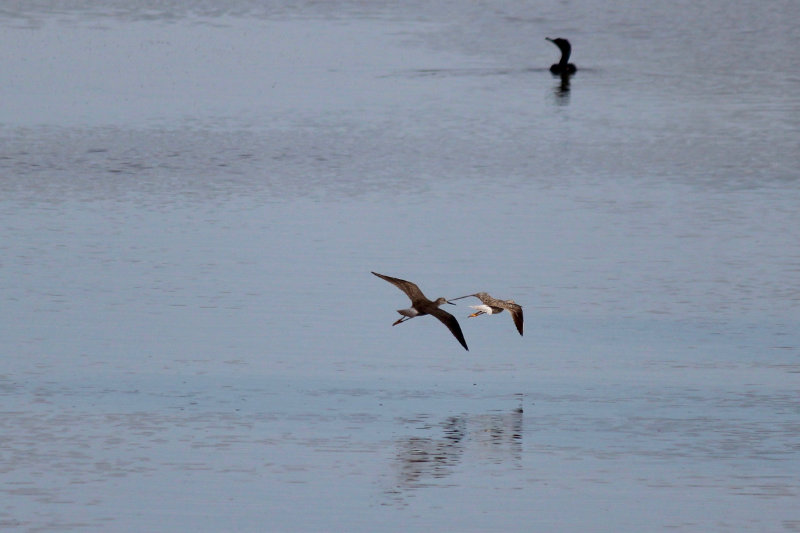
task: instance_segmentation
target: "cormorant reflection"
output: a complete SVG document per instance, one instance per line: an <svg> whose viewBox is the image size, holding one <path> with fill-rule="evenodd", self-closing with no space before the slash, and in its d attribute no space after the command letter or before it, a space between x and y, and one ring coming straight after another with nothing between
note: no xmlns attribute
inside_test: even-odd
<svg viewBox="0 0 800 533"><path fill-rule="evenodd" d="M553 91L555 96L559 99L568 99L570 90L570 74L561 74L559 84L554 87Z"/></svg>

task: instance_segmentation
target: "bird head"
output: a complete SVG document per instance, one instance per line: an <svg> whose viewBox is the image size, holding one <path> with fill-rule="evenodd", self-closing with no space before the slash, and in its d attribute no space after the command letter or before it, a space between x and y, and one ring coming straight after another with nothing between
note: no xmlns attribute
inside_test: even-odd
<svg viewBox="0 0 800 533"><path fill-rule="evenodd" d="M568 40L563 38L556 38L554 39L549 37L545 39L555 44L559 48L562 53L564 61L568 60L571 53L571 46Z"/></svg>

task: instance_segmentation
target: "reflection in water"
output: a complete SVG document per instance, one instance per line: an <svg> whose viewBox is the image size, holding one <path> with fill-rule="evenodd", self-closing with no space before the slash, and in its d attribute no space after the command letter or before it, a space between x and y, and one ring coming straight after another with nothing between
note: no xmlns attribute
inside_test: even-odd
<svg viewBox="0 0 800 533"><path fill-rule="evenodd" d="M449 417L436 425L424 424L420 429L437 432L432 436L410 436L398 438L396 445L396 462L397 475L394 488L389 492L399 495L421 488L436 485L438 481L453 474L460 465L506 464L510 462L521 468L523 416L522 409L516 409L511 412L476 415L458 415ZM407 422L417 424L423 421L421 417ZM469 461L462 461L466 455Z"/></svg>
<svg viewBox="0 0 800 533"><path fill-rule="evenodd" d="M443 436L435 438L414 436L402 438L397 442L397 463L399 474L398 485L403 488L417 488L425 485L426 478L442 478L448 476L454 467L459 463L464 451L464 439L466 435L466 419L462 416L453 416L445 420L441 425Z"/></svg>
<svg viewBox="0 0 800 533"><path fill-rule="evenodd" d="M556 98L556 104L565 105L569 103L570 89L570 82L571 74L563 73L562 74L553 76L559 78L559 83L554 86L553 92Z"/></svg>

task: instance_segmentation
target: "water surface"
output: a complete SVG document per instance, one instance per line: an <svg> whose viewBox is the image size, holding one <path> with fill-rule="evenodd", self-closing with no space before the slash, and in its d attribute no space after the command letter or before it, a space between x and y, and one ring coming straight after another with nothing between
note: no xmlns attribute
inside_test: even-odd
<svg viewBox="0 0 800 533"><path fill-rule="evenodd" d="M798 137L798 34L790 1L719 7L710 3L606 5L602 8L498 1L467 6L446 1L392 6L360 2L259 4L243 0L223 8L105 1L77 3L61 10L35 3L0 6L3 105L0 109L0 469L3 528L22 531L223 531L531 531L800 531L800 407L800 281ZM431 299L484 290L525 306L526 335L519 337L508 315L468 319L467 299L454 308L471 349L467 353L437 321L425 317L391 328L406 298L370 270L417 281ZM546 71L558 53L545 37L568 36L579 72L566 82Z"/></svg>

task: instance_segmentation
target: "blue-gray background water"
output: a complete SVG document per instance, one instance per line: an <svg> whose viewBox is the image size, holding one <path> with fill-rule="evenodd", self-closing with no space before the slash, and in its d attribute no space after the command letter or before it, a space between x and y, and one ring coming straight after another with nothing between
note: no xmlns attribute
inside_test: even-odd
<svg viewBox="0 0 800 533"><path fill-rule="evenodd" d="M0 2L0 528L29 531L799 531L800 518L800 12L795 1L691 2L300 2L239 0L222 4L136 1ZM370 270L418 282L427 296L451 298L482 290L525 306L526 336L519 337L508 315L468 318L470 298L448 307L460 320L470 352L429 316L391 327L407 297ZM569 37L578 74L564 82L547 71L559 53L544 37Z"/></svg>

